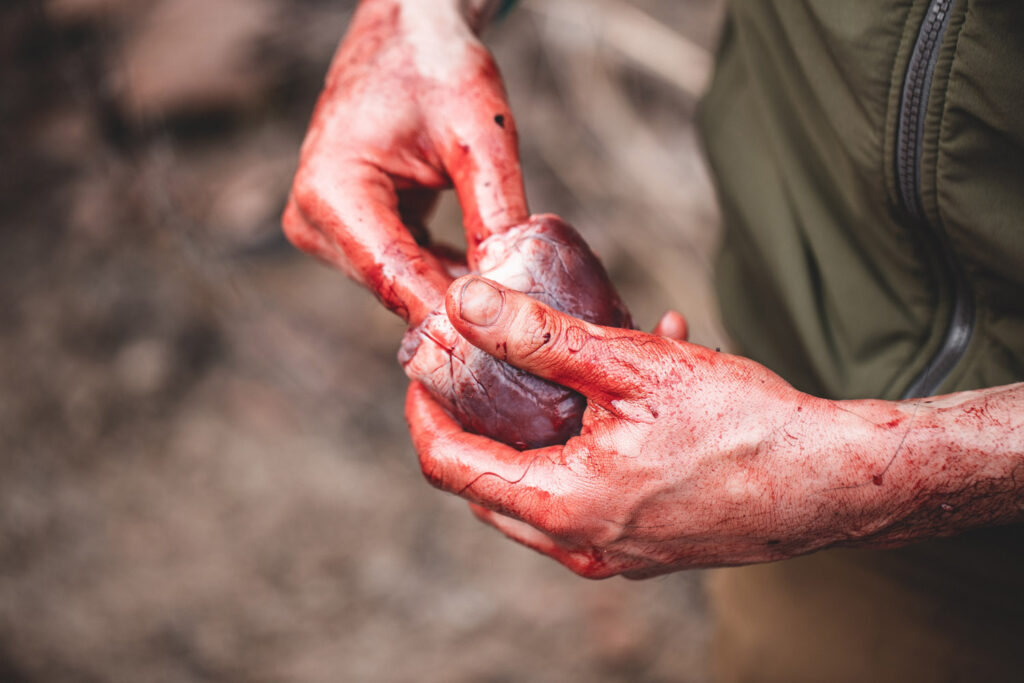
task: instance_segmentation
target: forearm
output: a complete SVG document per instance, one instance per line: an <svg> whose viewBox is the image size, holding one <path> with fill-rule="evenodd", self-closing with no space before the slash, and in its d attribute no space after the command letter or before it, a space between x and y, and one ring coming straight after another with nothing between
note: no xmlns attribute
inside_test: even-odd
<svg viewBox="0 0 1024 683"><path fill-rule="evenodd" d="M830 402L835 411L835 420L853 435L836 461L848 463L843 485L831 491L858 513L850 518L857 521L838 543L874 547L886 547L929 538L948 536L973 528L1024 521L1024 383L901 402L864 401Z"/></svg>

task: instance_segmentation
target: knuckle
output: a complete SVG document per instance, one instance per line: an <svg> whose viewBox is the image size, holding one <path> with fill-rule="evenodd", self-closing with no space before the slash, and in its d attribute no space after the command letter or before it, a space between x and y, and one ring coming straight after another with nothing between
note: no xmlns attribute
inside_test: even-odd
<svg viewBox="0 0 1024 683"><path fill-rule="evenodd" d="M292 184L292 195L297 208L300 212L307 216L314 212L322 202L324 195L317 174L307 165L297 172Z"/></svg>
<svg viewBox="0 0 1024 683"><path fill-rule="evenodd" d="M610 529L613 525L600 519L597 512L598 504L584 497L576 496L566 496L563 500L552 500L549 512L544 521L544 531L550 535L574 545L597 548L607 548L622 535L615 529Z"/></svg>
<svg viewBox="0 0 1024 683"><path fill-rule="evenodd" d="M428 483L432 486L439 489L444 489L445 478L443 469L438 462L438 461L425 452L421 452L419 457L420 461L421 472Z"/></svg>
<svg viewBox="0 0 1024 683"><path fill-rule="evenodd" d="M623 540L625 535L624 529L624 525L615 521L600 519L593 519L585 528L586 537L590 544L598 548L610 548Z"/></svg>
<svg viewBox="0 0 1024 683"><path fill-rule="evenodd" d="M313 228L309 226L298 212L298 207L290 206L285 212L282 218L282 231L291 244L300 250L307 253L314 253L318 251L320 239L319 234Z"/></svg>
<svg viewBox="0 0 1024 683"><path fill-rule="evenodd" d="M569 539L577 536L578 527L571 514L549 514L538 527L544 532L550 536L561 539Z"/></svg>
<svg viewBox="0 0 1024 683"><path fill-rule="evenodd" d="M428 483L437 488L443 488L446 480L446 469L440 453L443 446L437 443L435 439L428 437L414 440L414 446L419 462L421 473Z"/></svg>

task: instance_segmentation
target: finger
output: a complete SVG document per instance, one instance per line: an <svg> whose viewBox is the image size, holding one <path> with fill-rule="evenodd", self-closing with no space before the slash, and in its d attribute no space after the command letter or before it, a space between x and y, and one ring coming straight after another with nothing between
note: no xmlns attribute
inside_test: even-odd
<svg viewBox="0 0 1024 683"><path fill-rule="evenodd" d="M688 325L686 319L679 313L673 310L668 310L662 317L653 330L652 334L680 341L688 341Z"/></svg>
<svg viewBox="0 0 1024 683"><path fill-rule="evenodd" d="M337 268L351 277L356 278L355 274L350 271L350 265L338 248L327 240L321 233L308 224L295 202L294 198L290 193L282 218L282 227L286 237L298 249L317 258L322 261Z"/></svg>
<svg viewBox="0 0 1024 683"><path fill-rule="evenodd" d="M524 522L505 516L477 504L469 503L470 509L479 520L498 529L508 537L541 553L560 560L568 555L569 551L563 547L554 539L548 535Z"/></svg>
<svg viewBox="0 0 1024 683"><path fill-rule="evenodd" d="M569 549L550 536L524 522L500 514L477 505L470 504L471 509L476 517L483 522L497 529L507 537L557 561L575 573L586 578L597 579L607 578L618 573L605 559L602 554L596 551L582 551Z"/></svg>
<svg viewBox="0 0 1024 683"><path fill-rule="evenodd" d="M551 513L551 502L556 491L565 491L569 486L564 469L556 464L561 446L522 452L486 437L465 432L452 417L448 415L419 382L412 382L407 393L406 416L415 449L418 453L424 476L435 486L488 508L497 510L536 525L542 525Z"/></svg>
<svg viewBox="0 0 1024 683"><path fill-rule="evenodd" d="M446 297L447 314L456 330L472 344L518 368L570 388L604 404L619 398L635 397L643 393L646 382L640 369L657 360L662 338L640 332L594 325L555 310L522 293L516 292L491 281L475 276L467 276L454 281Z"/></svg>
<svg viewBox="0 0 1024 683"><path fill-rule="evenodd" d="M436 257L420 246L400 219L397 195L391 180L381 170L364 165L349 165L344 174L330 174L316 156L307 161L296 177L293 193L295 207L307 226L322 236L322 242L305 237L318 253L334 253L331 262L375 293L384 305L411 324L416 325L441 302L450 278Z"/></svg>
<svg viewBox="0 0 1024 683"><path fill-rule="evenodd" d="M459 106L455 110L449 105L430 109L442 113L444 119L435 121L435 141L445 168L455 187L463 213L467 245L471 253L481 241L490 235L526 221L529 216L519 158L516 126L508 105L498 69L489 53L481 46L474 58L478 62L473 87L458 93ZM443 92L438 96L450 95Z"/></svg>

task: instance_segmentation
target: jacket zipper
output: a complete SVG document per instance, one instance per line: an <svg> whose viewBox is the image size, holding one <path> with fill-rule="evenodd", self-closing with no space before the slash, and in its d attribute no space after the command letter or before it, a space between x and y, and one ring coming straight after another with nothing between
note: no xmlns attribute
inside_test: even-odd
<svg viewBox="0 0 1024 683"><path fill-rule="evenodd" d="M903 83L897 129L896 154L896 178L902 207L935 238L936 245L952 285L953 305L947 329L941 346L926 366L905 391L904 399L933 395L965 353L973 332L975 309L973 298L961 268L941 226L930 223L923 209L921 172L925 122L933 76L939 53L949 22L953 0L931 0L919 30Z"/></svg>

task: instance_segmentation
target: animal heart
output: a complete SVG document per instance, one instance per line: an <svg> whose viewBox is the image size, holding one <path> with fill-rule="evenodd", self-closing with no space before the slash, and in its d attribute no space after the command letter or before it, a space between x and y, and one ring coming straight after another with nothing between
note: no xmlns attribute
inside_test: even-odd
<svg viewBox="0 0 1024 683"><path fill-rule="evenodd" d="M525 450L563 442L579 432L585 401L580 394L512 367L469 344L452 327L442 302L421 323L409 329L402 342L398 357L409 378L422 382L465 429ZM470 268L484 277L527 294L552 307L592 323L617 327L632 327L631 317L597 258L573 227L554 215L536 215L527 222L486 238L470 256Z"/></svg>

